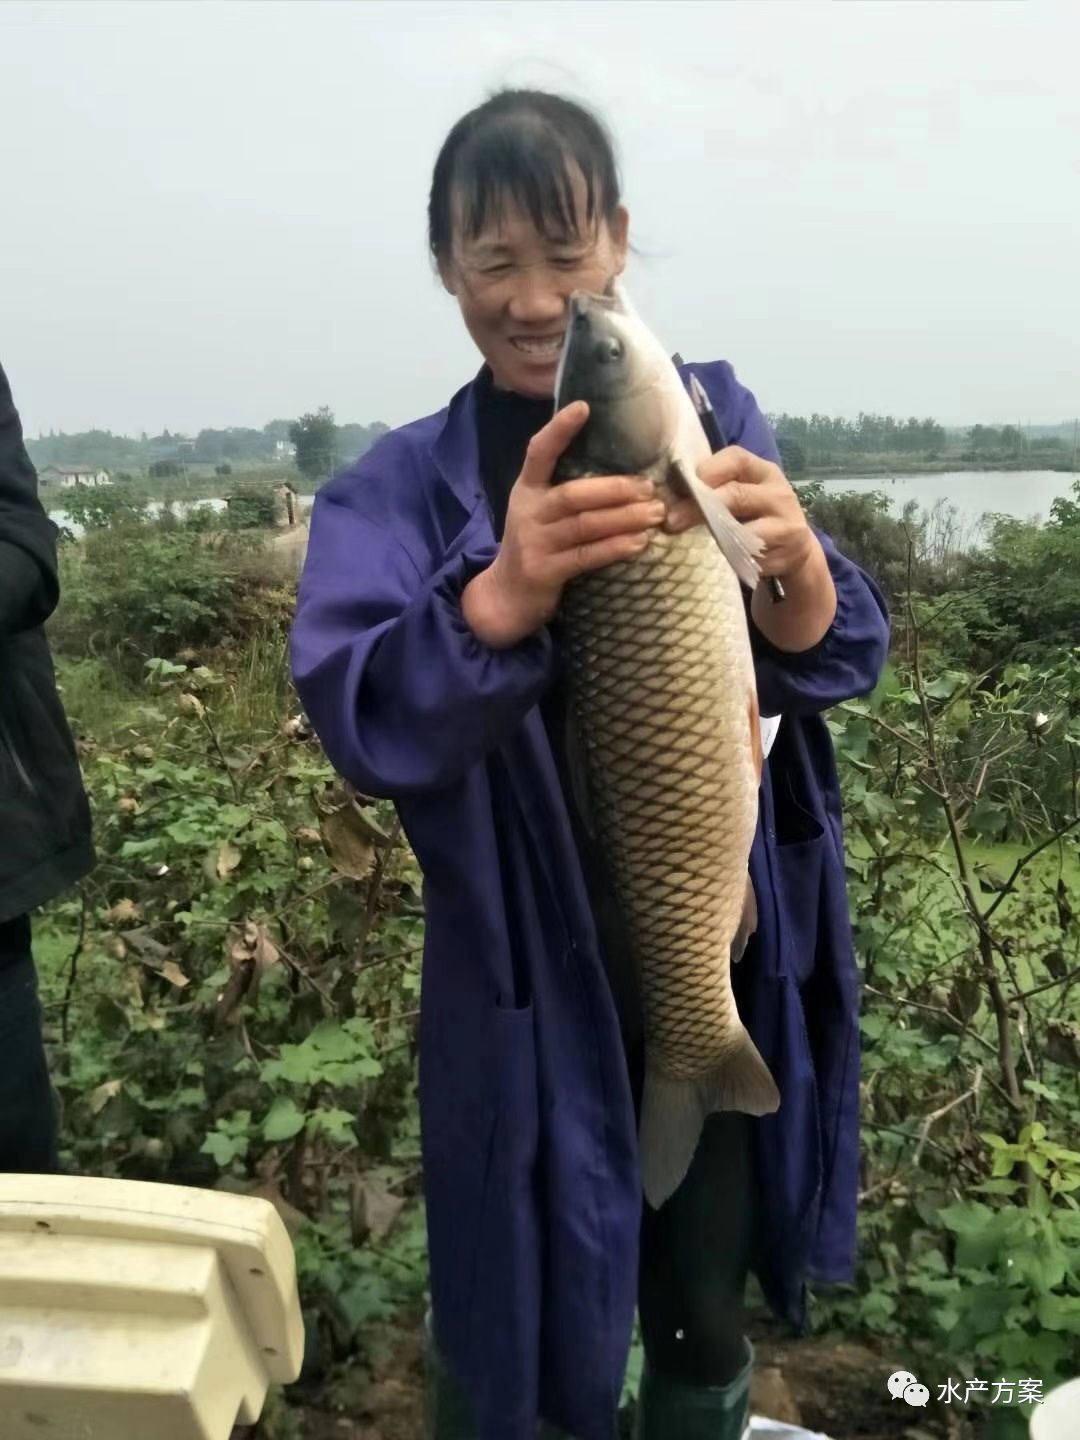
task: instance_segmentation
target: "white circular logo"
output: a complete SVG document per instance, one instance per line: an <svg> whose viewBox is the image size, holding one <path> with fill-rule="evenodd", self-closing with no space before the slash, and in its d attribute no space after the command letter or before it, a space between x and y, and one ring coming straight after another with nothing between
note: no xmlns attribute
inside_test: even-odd
<svg viewBox="0 0 1080 1440"><path fill-rule="evenodd" d="M893 1399L902 1398L906 1389L910 1386L918 1384L917 1377L910 1372L900 1370L890 1376L887 1382L887 1387Z"/></svg>

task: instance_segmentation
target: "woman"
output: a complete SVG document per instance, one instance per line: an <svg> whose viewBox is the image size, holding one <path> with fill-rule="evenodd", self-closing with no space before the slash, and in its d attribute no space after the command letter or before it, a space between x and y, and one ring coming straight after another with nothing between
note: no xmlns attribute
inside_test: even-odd
<svg viewBox="0 0 1080 1440"><path fill-rule="evenodd" d="M678 505L665 515L640 477L590 478L551 487L553 463L585 418L580 406L551 417L554 382L570 292L604 290L625 265L629 228L609 139L582 107L541 92L503 92L464 117L451 131L436 162L429 204L430 251L485 364L444 410L393 432L317 496L293 639L295 683L333 764L364 793L393 798L425 876L426 935L420 1041L421 1109L437 1366L432 1433L506 1440L535 1436L538 1416L580 1440L611 1440L636 1302L639 1306L647 1360L637 1416L641 1437L740 1437L752 1359L740 1320L743 1288L751 1264L777 1312L801 1322L806 1278L845 1279L852 1264L857 1148L857 989L845 898L838 788L823 709L874 687L888 646L884 605L873 583L809 528L762 415L725 362L694 367L732 444L700 472L768 543L764 572L782 577L788 600L775 605L762 584L749 605L762 712L784 717L765 774L750 871L760 907L758 930L735 975L739 1008L784 1097L774 1117L712 1116L685 1183L658 1213L642 1206L635 1137L642 1062L640 1007L607 876L580 827L567 777L556 611L568 578L634 556L661 522L674 530L698 521Z"/></svg>

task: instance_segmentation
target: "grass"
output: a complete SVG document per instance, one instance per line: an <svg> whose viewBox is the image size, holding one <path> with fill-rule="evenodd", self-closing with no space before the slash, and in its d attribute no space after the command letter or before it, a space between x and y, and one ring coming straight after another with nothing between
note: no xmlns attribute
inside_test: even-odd
<svg viewBox="0 0 1080 1440"><path fill-rule="evenodd" d="M205 663L218 679L220 687L215 696L214 713L223 730L255 736L272 735L294 701L289 669L287 637L281 626L269 623L255 628L243 650L220 658L211 655L195 657L195 663ZM143 682L128 680L121 668L106 658L74 658L59 652L56 656L57 679L65 710L75 735L104 743L130 743L133 736L150 739L143 707L158 703L158 696ZM160 729L160 720L150 723Z"/></svg>
<svg viewBox="0 0 1080 1440"><path fill-rule="evenodd" d="M55 658L58 687L69 722L77 736L107 740L129 724L136 706L142 699L138 691L127 682L120 670L106 659L86 658L77 659L58 654Z"/></svg>

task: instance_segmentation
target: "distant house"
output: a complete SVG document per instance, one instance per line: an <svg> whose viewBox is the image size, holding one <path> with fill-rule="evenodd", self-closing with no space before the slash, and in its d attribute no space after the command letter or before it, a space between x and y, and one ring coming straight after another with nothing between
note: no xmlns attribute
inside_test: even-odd
<svg viewBox="0 0 1080 1440"><path fill-rule="evenodd" d="M274 453L274 458L279 461L295 459L296 453L296 448L295 444L287 440L280 439L275 442Z"/></svg>
<svg viewBox="0 0 1080 1440"><path fill-rule="evenodd" d="M43 489L71 489L81 486L97 486L110 484L110 476L108 470L87 465L80 466L47 466L38 471L39 487Z"/></svg>

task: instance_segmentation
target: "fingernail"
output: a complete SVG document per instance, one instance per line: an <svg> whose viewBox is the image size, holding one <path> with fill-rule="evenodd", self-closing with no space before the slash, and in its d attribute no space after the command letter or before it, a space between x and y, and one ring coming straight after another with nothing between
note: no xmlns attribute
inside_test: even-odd
<svg viewBox="0 0 1080 1440"><path fill-rule="evenodd" d="M661 501L650 505L647 513L649 518L657 522L661 522L665 519L667 512L665 505Z"/></svg>
<svg viewBox="0 0 1080 1440"><path fill-rule="evenodd" d="M655 482L650 478L646 478L642 480L642 493L646 495L651 495L655 493Z"/></svg>

